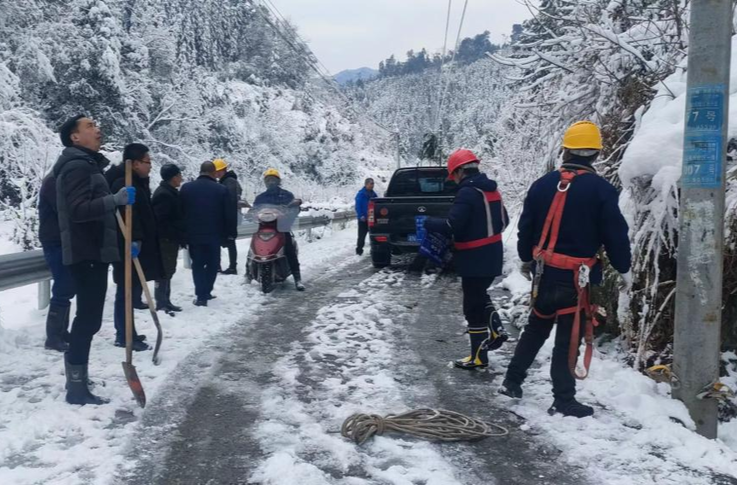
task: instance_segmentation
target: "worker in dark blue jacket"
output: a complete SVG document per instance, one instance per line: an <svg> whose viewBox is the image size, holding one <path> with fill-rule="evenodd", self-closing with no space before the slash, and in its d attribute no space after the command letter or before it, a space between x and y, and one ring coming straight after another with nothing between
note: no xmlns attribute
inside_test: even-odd
<svg viewBox="0 0 737 485"><path fill-rule="evenodd" d="M216 169L213 162L207 161L202 164L200 175L197 180L184 184L180 192L180 198L185 219L188 249L192 260L192 270L196 296L195 306L207 306L209 300L213 299L212 291L220 268L221 248L229 240L235 240L237 236L237 226L236 213L232 210L229 192L224 186L218 183L215 177Z"/></svg>
<svg viewBox="0 0 737 485"><path fill-rule="evenodd" d="M358 223L358 239L356 249L356 255L362 256L366 237L369 231L368 220L368 214L369 202L373 199L377 198L378 196L374 190L374 180L371 178L366 178L364 187L357 193L355 200L355 207Z"/></svg>
<svg viewBox="0 0 737 485"><path fill-rule="evenodd" d="M479 171L479 160L471 151L462 149L453 153L448 160L449 179L453 180L460 186L447 219L429 218L425 221L425 230L454 236L454 260L457 273L462 277L463 309L468 326L471 348L471 355L455 362L456 367L467 369L485 368L489 366L487 351L499 348L508 338L488 294L488 290L495 278L502 273L503 261L502 233L508 224L508 217L495 181L489 179Z"/></svg>
<svg viewBox="0 0 737 485"><path fill-rule="evenodd" d="M631 285L630 267L631 255L627 224L618 206L618 193L613 186L597 174L592 165L602 149L602 140L598 127L590 122L579 122L568 128L563 141L563 164L560 170L549 173L538 180L529 189L519 224L518 252L522 262L522 274L531 281L534 273L532 312L513 356L500 392L514 398L522 398L521 385L538 352L552 331L554 323L558 324L551 366L554 400L551 410L568 416L585 417L593 414L593 409L576 401L575 377L584 378L577 374L576 365L581 334L587 333L587 351L584 362L586 369L591 358L593 331L593 312L588 300L589 287L601 282L603 265L596 255L603 246L612 265L623 277L619 288L628 289Z"/></svg>
<svg viewBox="0 0 737 485"><path fill-rule="evenodd" d="M278 230L285 234L285 254L294 279L296 289L299 291L304 291L305 287L301 279L301 273L297 247L291 229L292 224L299 215L302 200L297 198L290 192L281 187L281 176L278 170L270 167L264 174L264 180L267 190L256 197L253 205L254 209L258 210L259 206L267 206L278 207L286 209L287 213L285 218L279 220L278 225Z"/></svg>

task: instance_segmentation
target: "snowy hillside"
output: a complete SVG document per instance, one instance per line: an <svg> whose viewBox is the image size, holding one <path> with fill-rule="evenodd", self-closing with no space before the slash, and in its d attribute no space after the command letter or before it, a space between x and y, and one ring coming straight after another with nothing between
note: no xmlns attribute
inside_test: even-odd
<svg viewBox="0 0 737 485"><path fill-rule="evenodd" d="M33 214L39 181L62 149L55 131L66 117L87 112L101 123L106 153L119 152L125 144L138 140L152 147L155 166L171 161L184 166L187 177L194 177L201 162L218 156L228 159L243 181L249 199L260 189L260 174L271 165L285 172L286 184L304 198L323 201L338 196L348 201L357 183L374 170L390 167L391 150L386 136L350 112L323 81L314 77L305 56L285 41L265 8L249 1L217 2L106 0L73 0L66 2L33 1L0 3L0 123L3 135L0 145L0 198L5 218L24 219L15 240L28 248L34 244ZM327 190L315 190L315 184L331 187Z"/></svg>

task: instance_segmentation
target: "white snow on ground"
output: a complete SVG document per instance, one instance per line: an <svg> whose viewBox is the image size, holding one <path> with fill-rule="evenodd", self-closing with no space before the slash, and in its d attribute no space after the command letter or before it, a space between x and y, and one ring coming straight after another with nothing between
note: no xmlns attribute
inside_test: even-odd
<svg viewBox="0 0 737 485"><path fill-rule="evenodd" d="M692 431L695 427L684 404L670 397L670 385L658 383L636 371L625 363L618 344L612 343L596 349L589 378L578 382L577 400L595 406L595 417L580 419L549 415L546 410L553 404L549 371L554 339L552 334L539 354L524 386L524 398L519 401L508 400L512 410L527 420L524 430L543 436L564 452L564 458L576 464L590 463L589 470L596 482L614 485L674 484L705 485L714 483L711 473L715 473L737 478L737 419L720 425L719 440L707 440ZM519 283L522 276L516 270L500 285L529 291L529 282L524 289ZM490 352L490 361L494 368L506 368L509 356ZM730 378L737 382L737 375Z"/></svg>
<svg viewBox="0 0 737 485"><path fill-rule="evenodd" d="M123 375L121 363L124 359L124 350L113 346L114 332L112 314L115 285L110 281L103 326L93 342L90 365L90 376L95 381L105 383L92 391L112 400L108 406L68 406L65 402L62 354L43 350L45 311L36 310L36 288L32 286L0 292L0 446L0 484L100 484L109 482L124 459L122 450L143 412L135 403ZM152 352L134 353L134 362L150 401L163 386L172 372L185 357L202 346L209 336L222 332L247 317L266 300L256 285L245 287L242 276L219 276L214 293L219 297L206 308L194 308L191 272L182 268L180 260L180 267L174 279L172 300L186 309L175 318L160 314L165 336L161 354L163 361L158 367L151 363ZM302 241L300 247L306 285L313 273L324 265L345 259L353 252L355 231L350 229L332 233L331 229L313 229L314 236L325 235L324 239L311 244ZM136 311L137 328L153 342L155 331L148 312ZM240 240L239 245L239 260L243 269L249 240ZM227 251L222 256L227 262Z"/></svg>
<svg viewBox="0 0 737 485"><path fill-rule="evenodd" d="M395 352L392 327L400 324L399 320L408 310L393 299L405 276L400 273L381 272L361 282L357 289L342 293L337 301L322 308L317 317L302 331L309 335L305 344L296 343L277 365L277 381L263 391L260 422L256 434L268 456L251 478L255 482L270 485L293 483L303 485L321 485L333 483L368 484L373 483L445 485L461 484L454 475L453 467L446 462L435 447L428 443L395 438L375 437L360 450L352 443L342 438L339 432L342 423L349 416L357 412L383 415L407 411L402 398L402 386L396 381L392 363ZM328 470L350 475L351 470L367 474L366 478L335 479ZM300 377L318 381L309 386L300 381Z"/></svg>

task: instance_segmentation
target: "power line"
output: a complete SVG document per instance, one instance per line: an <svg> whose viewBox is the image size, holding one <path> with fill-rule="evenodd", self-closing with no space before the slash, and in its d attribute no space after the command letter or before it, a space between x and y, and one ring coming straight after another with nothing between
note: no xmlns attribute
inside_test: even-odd
<svg viewBox="0 0 737 485"><path fill-rule="evenodd" d="M357 116L365 118L379 128L394 136L397 132L388 128L366 113L362 113L354 108L352 100L338 87L336 82L328 70L277 8L271 0L261 0L260 4L274 17L274 22L266 15L256 5L256 9L262 17L276 32L298 55L306 57L307 65L317 73L320 78L347 103L348 109ZM293 39L289 39L286 34L282 31L282 28L291 33Z"/></svg>
<svg viewBox="0 0 737 485"><path fill-rule="evenodd" d="M451 72L455 64L455 59L460 46L460 41L463 27L467 11L469 0L465 0L464 6L458 30L455 48L449 66L449 72ZM441 121L441 114L443 102L446 95L449 83L447 79L449 73L446 73L446 82L444 83L444 87L440 97L437 125L438 131L440 131Z"/></svg>
<svg viewBox="0 0 737 485"><path fill-rule="evenodd" d="M441 59L441 64L439 73L438 88L438 106L434 121L432 126L437 126L440 117L441 101L440 102L443 88L443 81L444 77L443 70L445 63L447 51L447 44L449 32L451 12L452 10L452 0L449 0L447 14L444 41Z"/></svg>

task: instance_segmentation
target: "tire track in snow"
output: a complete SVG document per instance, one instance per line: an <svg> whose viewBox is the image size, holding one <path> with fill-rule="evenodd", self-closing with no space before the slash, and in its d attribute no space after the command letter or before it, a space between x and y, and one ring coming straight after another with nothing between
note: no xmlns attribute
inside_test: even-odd
<svg viewBox="0 0 737 485"><path fill-rule="evenodd" d="M426 442L397 438L376 437L361 448L340 437L339 430L344 419L356 412L384 414L408 410L404 388L397 378L395 335L397 327L411 321L408 309L395 300L402 295L406 276L401 273L382 271L362 281L357 288L343 292L337 300L324 306L304 330L307 335L306 342L295 342L287 355L278 361L274 381L262 392L261 417L256 434L267 457L251 477L250 483L269 485L296 483L303 485L344 484L407 484L446 485L469 483L458 478L455 468L445 461L434 445Z"/></svg>

